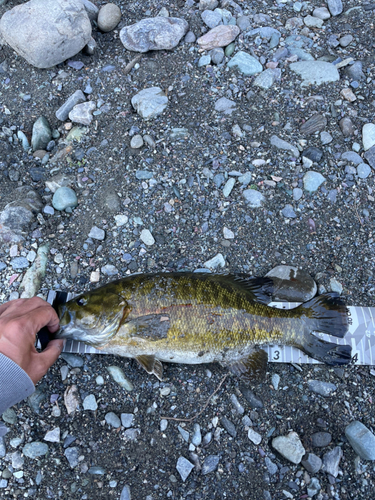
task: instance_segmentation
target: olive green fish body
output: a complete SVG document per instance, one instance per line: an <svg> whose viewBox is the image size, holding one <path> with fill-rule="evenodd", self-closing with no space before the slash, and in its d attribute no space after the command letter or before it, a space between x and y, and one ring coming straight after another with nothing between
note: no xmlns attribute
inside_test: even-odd
<svg viewBox="0 0 375 500"><path fill-rule="evenodd" d="M219 362L231 367L241 364L240 371L251 371L245 359L253 360L256 366L265 364L266 360L256 347L269 344L293 345L307 351L306 339L316 348L326 348L317 356L327 355L327 347L318 339L311 341L311 332L326 315L327 325L323 324L323 331L342 336L347 329L346 310L338 297L323 296L315 300L314 304L306 304L292 310L275 309L266 305L270 300L272 282L266 278L249 278L198 273L156 273L130 276L78 297L65 305L61 311L60 338L73 338L102 348L107 352L137 359L150 372L160 375L160 370L153 368L155 361L162 361L194 364L212 362Z"/></svg>

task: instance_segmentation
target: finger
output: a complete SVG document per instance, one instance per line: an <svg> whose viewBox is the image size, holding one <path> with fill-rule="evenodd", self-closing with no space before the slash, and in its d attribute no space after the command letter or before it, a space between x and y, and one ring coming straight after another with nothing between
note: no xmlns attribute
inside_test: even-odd
<svg viewBox="0 0 375 500"><path fill-rule="evenodd" d="M55 363L62 351L64 344L64 340L60 339L56 339L49 342L46 348L43 352L38 355L38 361L43 361L43 363L46 368L46 370Z"/></svg>
<svg viewBox="0 0 375 500"><path fill-rule="evenodd" d="M47 327L51 332L55 332L59 327L59 320L58 316L56 312L51 306L47 305L43 305L42 307L37 307L37 308L22 314L17 321L21 331L28 332L34 334L44 327Z"/></svg>

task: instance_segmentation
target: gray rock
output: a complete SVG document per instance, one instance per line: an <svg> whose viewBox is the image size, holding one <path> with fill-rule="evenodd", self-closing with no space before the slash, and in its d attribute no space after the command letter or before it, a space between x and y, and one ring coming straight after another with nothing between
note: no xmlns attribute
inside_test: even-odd
<svg viewBox="0 0 375 500"><path fill-rule="evenodd" d="M320 138L323 146L324 145L329 144L331 141L332 143L333 138L331 134L325 131L322 131L320 134Z"/></svg>
<svg viewBox="0 0 375 500"><path fill-rule="evenodd" d="M275 81L279 80L281 77L281 71L279 68L271 69L273 68L269 68L264 71L261 72L254 80L253 85L263 89L267 90L272 87Z"/></svg>
<svg viewBox="0 0 375 500"><path fill-rule="evenodd" d="M221 64L224 59L225 55L224 50L221 48L213 48L209 53L211 60L213 64L217 65Z"/></svg>
<svg viewBox="0 0 375 500"><path fill-rule="evenodd" d="M251 17L242 15L243 16L238 16L236 23L242 32L248 30L250 27L251 25L250 18Z"/></svg>
<svg viewBox="0 0 375 500"><path fill-rule="evenodd" d="M103 229L96 227L98 226L93 226L90 231L88 237L96 240L103 241L105 238L105 232Z"/></svg>
<svg viewBox="0 0 375 500"><path fill-rule="evenodd" d="M211 29L221 24L223 24L221 14L217 11L206 10L202 12L201 17L204 23Z"/></svg>
<svg viewBox="0 0 375 500"><path fill-rule="evenodd" d="M282 456L290 461L295 464L299 464L302 458L305 453L305 450L299 438L298 434L294 432L290 432L287 436L278 436L272 440L272 445Z"/></svg>
<svg viewBox="0 0 375 500"><path fill-rule="evenodd" d="M308 496L312 498L313 497L317 494L318 494L321 489L321 486L317 478L311 478L311 480L307 488L307 490Z"/></svg>
<svg viewBox="0 0 375 500"><path fill-rule="evenodd" d="M155 240L153 236L149 230L147 229L143 229L140 234L140 240L148 246L152 246L155 242Z"/></svg>
<svg viewBox="0 0 375 500"><path fill-rule="evenodd" d="M139 134L137 134L133 136L130 143L131 148L136 149L137 149L141 148L144 144L144 142L142 136Z"/></svg>
<svg viewBox="0 0 375 500"><path fill-rule="evenodd" d="M196 37L194 33L192 31L188 31L186 35L185 34L184 42L187 43L194 43L196 41Z"/></svg>
<svg viewBox="0 0 375 500"><path fill-rule="evenodd" d="M353 40L353 36L349 34L348 34L341 37L340 36L339 43L341 47L347 47Z"/></svg>
<svg viewBox="0 0 375 500"><path fill-rule="evenodd" d="M222 254L220 253L217 254L217 255L212 258L208 260L204 263L204 267L205 267L209 269L216 269L220 267L225 267L225 260Z"/></svg>
<svg viewBox="0 0 375 500"><path fill-rule="evenodd" d="M114 266L110 264L107 264L101 268L101 271L104 275L109 276L115 276L119 273L118 269Z"/></svg>
<svg viewBox="0 0 375 500"><path fill-rule="evenodd" d="M91 395L86 396L83 402L83 409L86 410L96 411L98 407L95 396L93 394L89 394Z"/></svg>
<svg viewBox="0 0 375 500"><path fill-rule="evenodd" d="M341 457L342 459L343 453L341 447L337 446L323 456L323 463L322 470L335 477L337 477L339 468L339 464Z"/></svg>
<svg viewBox="0 0 375 500"><path fill-rule="evenodd" d="M360 61L356 61L351 65L346 66L344 71L347 76L353 80L359 81L365 78L365 74L363 73L362 66L362 62Z"/></svg>
<svg viewBox="0 0 375 500"><path fill-rule="evenodd" d="M141 432L140 429L129 428L124 431L124 438L130 441L136 441Z"/></svg>
<svg viewBox="0 0 375 500"><path fill-rule="evenodd" d="M202 438L200 426L199 424L194 424L193 433L191 440L191 443L195 446L200 446L201 442L202 442Z"/></svg>
<svg viewBox="0 0 375 500"><path fill-rule="evenodd" d="M248 431L248 439L253 443L256 445L258 445L261 443L262 437L260 434L250 427Z"/></svg>
<svg viewBox="0 0 375 500"><path fill-rule="evenodd" d="M49 68L64 61L77 54L89 41L91 37L91 23L81 0L31 0L5 12L0 21L0 33L5 40L14 50L31 64L39 68Z"/></svg>
<svg viewBox="0 0 375 500"><path fill-rule="evenodd" d="M280 380L280 376L276 373L274 375L273 373L271 380L272 380L272 384L275 390L278 390Z"/></svg>
<svg viewBox="0 0 375 500"><path fill-rule="evenodd" d="M168 102L168 98L164 93L159 87L150 87L152 88L145 89L137 93L131 100L132 106L142 118L147 119L151 119L162 113L167 106Z"/></svg>
<svg viewBox="0 0 375 500"><path fill-rule="evenodd" d="M132 425L134 418L134 414L130 413L121 413L121 423L124 428L130 428Z"/></svg>
<svg viewBox="0 0 375 500"><path fill-rule="evenodd" d="M327 0L327 2L328 8L332 16L336 16L342 13L343 9L343 7L342 0Z"/></svg>
<svg viewBox="0 0 375 500"><path fill-rule="evenodd" d="M339 282L334 278L330 278L330 285L331 291L336 292L340 294L342 293L343 289L343 287L341 283Z"/></svg>
<svg viewBox="0 0 375 500"><path fill-rule="evenodd" d="M219 112L223 112L225 114L230 114L236 109L236 105L235 102L230 100L225 97L222 97L215 102L215 110Z"/></svg>
<svg viewBox="0 0 375 500"><path fill-rule="evenodd" d="M79 450L77 447L71 447L66 449L64 453L64 454L68 461L71 468L75 468L78 464Z"/></svg>
<svg viewBox="0 0 375 500"><path fill-rule="evenodd" d="M365 158L373 169L375 169L375 146L374 146L365 152L364 156ZM0 218L1 220L1 215Z"/></svg>
<svg viewBox="0 0 375 500"><path fill-rule="evenodd" d="M35 459L41 456L43 456L47 453L49 448L47 444L40 442L36 441L34 442L28 443L23 447L22 451L24 455L30 458Z"/></svg>
<svg viewBox="0 0 375 500"><path fill-rule="evenodd" d="M297 216L292 205L288 204L281 210L282 215L286 218L296 218Z"/></svg>
<svg viewBox="0 0 375 500"><path fill-rule="evenodd" d="M353 163L354 165L358 165L362 163L363 161L360 155L357 153L353 151L347 151L341 155L341 159Z"/></svg>
<svg viewBox="0 0 375 500"><path fill-rule="evenodd" d="M114 30L119 23L121 19L121 10L116 4L112 3L107 3L101 7L98 14L97 23L100 30L104 32L108 32Z"/></svg>
<svg viewBox="0 0 375 500"><path fill-rule="evenodd" d="M306 271L299 269L293 266L279 265L274 268L266 274L267 277L272 278L274 285L273 300L276 301L299 302L305 302L311 299L316 295L317 289L316 283Z"/></svg>
<svg viewBox="0 0 375 500"><path fill-rule="evenodd" d="M371 123L365 123L367 124L363 125L362 132L362 138L364 150L366 151L375 145L375 124Z"/></svg>
<svg viewBox="0 0 375 500"><path fill-rule="evenodd" d="M119 417L113 412L110 412L105 415L105 420L110 427L119 428L121 425L121 421Z"/></svg>
<svg viewBox="0 0 375 500"><path fill-rule="evenodd" d="M357 168L357 174L359 178L365 179L369 176L371 172L371 168L365 163L361 163Z"/></svg>
<svg viewBox="0 0 375 500"><path fill-rule="evenodd" d="M78 205L78 201L76 193L72 189L68 187L61 187L56 190L52 199L52 205L55 210L61 211L74 208Z"/></svg>
<svg viewBox="0 0 375 500"><path fill-rule="evenodd" d="M72 94L56 112L55 115L58 120L63 121L67 120L69 115L69 114L77 104L82 103L86 101L86 98L84 94L81 90L78 90Z"/></svg>
<svg viewBox="0 0 375 500"><path fill-rule="evenodd" d="M327 120L325 116L317 113L307 120L300 128L300 132L306 135L309 135L322 130L322 129L326 127L327 123Z"/></svg>
<svg viewBox="0 0 375 500"><path fill-rule="evenodd" d="M6 449L5 440L3 436L0 436L0 458L4 458L6 454Z"/></svg>
<svg viewBox="0 0 375 500"><path fill-rule="evenodd" d="M182 37L188 32L188 23L182 19L171 17L156 17L144 19L133 25L122 28L120 32L120 39L122 43L127 50L138 52L146 52L150 50L170 50L177 46Z"/></svg>
<svg viewBox="0 0 375 500"><path fill-rule="evenodd" d="M358 421L353 421L347 426L345 430L345 434L350 444L359 457L365 460L375 460L375 437L373 433L362 423Z"/></svg>
<svg viewBox="0 0 375 500"><path fill-rule="evenodd" d="M218 455L208 455L210 456L206 457L203 463L202 468L202 474L205 475L209 473L214 472L217 468L220 460L220 456Z"/></svg>
<svg viewBox="0 0 375 500"><path fill-rule="evenodd" d="M232 191L233 188L235 184L235 179L233 178L229 178L225 184L224 188L223 189L223 195L224 197L228 197Z"/></svg>
<svg viewBox="0 0 375 500"><path fill-rule="evenodd" d="M304 175L303 179L303 183L305 191L314 192L324 183L326 179L319 173L314 171L309 171Z"/></svg>
<svg viewBox="0 0 375 500"><path fill-rule="evenodd" d="M16 257L10 261L10 264L13 270L22 269L28 268L30 264L28 260L24 257Z"/></svg>
<svg viewBox="0 0 375 500"><path fill-rule="evenodd" d="M322 396L327 397L331 395L337 388L335 384L330 383L317 380L309 380L308 383L308 387L311 391L316 393Z"/></svg>
<svg viewBox="0 0 375 500"><path fill-rule="evenodd" d="M209 55L204 55L202 56L201 56L198 62L198 67L201 67L209 65L211 62L211 56Z"/></svg>
<svg viewBox="0 0 375 500"><path fill-rule="evenodd" d="M89 18L91 22L92 21L96 21L98 15L99 9L89 0L82 0L82 2Z"/></svg>
<svg viewBox="0 0 375 500"><path fill-rule="evenodd" d="M47 432L44 438L45 441L58 443L59 441L60 443L60 427L57 427Z"/></svg>
<svg viewBox="0 0 375 500"><path fill-rule="evenodd" d="M332 435L328 432L317 432L313 434L312 434L310 440L311 438L311 443L313 447L323 447L327 446L331 443L332 439Z"/></svg>
<svg viewBox="0 0 375 500"><path fill-rule="evenodd" d="M265 464L269 473L272 475L276 474L278 472L278 468L276 464L270 460L270 458L266 456L265 459Z"/></svg>
<svg viewBox="0 0 375 500"><path fill-rule="evenodd" d="M17 451L16 452L11 454L12 467L15 469L21 469L24 465L24 458L21 453L22 452Z"/></svg>
<svg viewBox="0 0 375 500"><path fill-rule="evenodd" d="M290 64L290 69L294 72L298 74L303 80L301 85L306 86L312 84L319 85L324 83L338 81L340 77L337 68L333 64L323 61L301 61Z"/></svg>
<svg viewBox="0 0 375 500"><path fill-rule="evenodd" d="M309 454L306 454L301 462L301 463L309 473L314 474L320 470L322 466L322 460L316 455L312 453L307 453Z"/></svg>
<svg viewBox="0 0 375 500"><path fill-rule="evenodd" d="M272 135L270 139L270 143L274 146L279 149L290 151L292 152L294 156L298 158L300 155L299 149L286 141L282 139L281 139L275 135Z"/></svg>
<svg viewBox="0 0 375 500"><path fill-rule="evenodd" d="M197 42L201 49L206 50L210 50L214 48L221 47L226 47L239 35L240 31L239 26L227 25L221 25L212 29L197 40Z"/></svg>
<svg viewBox="0 0 375 500"><path fill-rule="evenodd" d="M319 8L315 8L313 12L313 16L320 19L324 21L330 18L331 16L327 8L325 7L317 7Z"/></svg>
<svg viewBox="0 0 375 500"><path fill-rule="evenodd" d="M231 68L235 68L242 73L247 76L251 76L261 72L263 68L259 61L254 57L247 53L243 51L238 51L235 55L227 64L227 67Z"/></svg>
<svg viewBox="0 0 375 500"><path fill-rule="evenodd" d="M60 357L66 361L70 367L75 368L79 368L83 366L84 362L83 358L80 356L74 354L68 353L63 353L65 352L61 353Z"/></svg>
<svg viewBox="0 0 375 500"><path fill-rule="evenodd" d="M123 388L130 392L131 391L133 390L133 386L131 382L126 378L124 373L122 369L116 366L109 366L111 367L107 367L107 369L113 379Z"/></svg>
<svg viewBox="0 0 375 500"><path fill-rule="evenodd" d="M47 119L43 116L40 116L33 125L31 143L33 151L42 150L46 148L52 137L52 132L49 124Z"/></svg>
<svg viewBox="0 0 375 500"><path fill-rule="evenodd" d="M183 482L185 482L187 478L190 474L194 467L194 465L189 461L185 458L181 456L180 458L179 456L177 463L176 468L180 475Z"/></svg>
<svg viewBox="0 0 375 500"><path fill-rule="evenodd" d="M95 52L97 48L97 44L94 38L92 36L89 41L84 48L84 52L88 55L90 56L94 55Z"/></svg>
<svg viewBox="0 0 375 500"><path fill-rule="evenodd" d="M354 127L353 123L349 117L348 116L344 116L339 122L339 123L341 130L341 131L345 137L349 137L354 134Z"/></svg>
<svg viewBox="0 0 375 500"><path fill-rule="evenodd" d="M261 192L254 189L248 189L243 191L243 195L246 201L252 209L253 208L258 208L262 207L265 201L265 198Z"/></svg>
<svg viewBox="0 0 375 500"><path fill-rule="evenodd" d="M120 500L131 500L131 491L129 486L127 485L125 485L121 491Z"/></svg>
<svg viewBox="0 0 375 500"><path fill-rule="evenodd" d="M3 412L2 417L3 421L11 425L14 425L17 421L17 416L15 411L11 408L8 408Z"/></svg>
<svg viewBox="0 0 375 500"><path fill-rule="evenodd" d="M199 2L199 6L198 6L200 11L209 10L214 10L218 5L218 0L200 0Z"/></svg>
<svg viewBox="0 0 375 500"><path fill-rule="evenodd" d="M222 425L228 433L228 434L234 438L236 437L237 433L235 426L227 417L222 417L221 420L220 419Z"/></svg>
<svg viewBox="0 0 375 500"><path fill-rule="evenodd" d="M303 190L300 188L293 188L293 199L294 201L298 201L302 198L303 194Z"/></svg>
<svg viewBox="0 0 375 500"><path fill-rule="evenodd" d="M89 101L78 104L77 103L69 113L69 118L72 122L81 124L86 125L90 125L93 119L93 112L96 108L96 103L92 101Z"/></svg>
<svg viewBox="0 0 375 500"><path fill-rule="evenodd" d="M178 426L178 430L184 441L188 443L190 438L190 433L186 430L180 426Z"/></svg>

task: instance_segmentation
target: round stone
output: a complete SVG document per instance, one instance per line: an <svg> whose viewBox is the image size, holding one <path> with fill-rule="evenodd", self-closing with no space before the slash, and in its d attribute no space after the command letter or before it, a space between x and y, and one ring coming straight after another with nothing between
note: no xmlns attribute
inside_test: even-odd
<svg viewBox="0 0 375 500"><path fill-rule="evenodd" d="M117 26L121 19L121 12L120 8L116 5L112 3L109 3L104 5L104 6L100 8L97 21L99 29L104 32L108 32L113 30Z"/></svg>
<svg viewBox="0 0 375 500"><path fill-rule="evenodd" d="M53 208L59 211L62 211L70 208L70 209L74 208L78 205L78 201L76 193L71 188L67 187L61 187L56 190L53 197L52 202Z"/></svg>
<svg viewBox="0 0 375 500"><path fill-rule="evenodd" d="M370 175L371 171L371 169L368 164L364 163L361 163L357 168L357 174L359 178L365 179Z"/></svg>
<svg viewBox="0 0 375 500"><path fill-rule="evenodd" d="M143 139L141 135L137 134L132 137L130 145L132 149L137 149L141 148L144 144L144 143Z"/></svg>

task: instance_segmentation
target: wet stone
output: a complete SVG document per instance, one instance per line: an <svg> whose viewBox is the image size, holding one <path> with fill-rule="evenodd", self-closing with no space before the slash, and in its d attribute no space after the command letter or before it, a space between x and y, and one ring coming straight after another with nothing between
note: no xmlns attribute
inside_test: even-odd
<svg viewBox="0 0 375 500"><path fill-rule="evenodd" d="M335 384L317 380L309 380L307 384L309 389L313 392L320 395L324 397L326 397L330 396L333 392L337 390L337 388Z"/></svg>
<svg viewBox="0 0 375 500"><path fill-rule="evenodd" d="M314 474L320 470L322 466L322 460L316 455L312 453L307 453L304 457L301 463L304 467L309 473Z"/></svg>
<svg viewBox="0 0 375 500"><path fill-rule="evenodd" d="M220 456L218 455L211 455L207 457L206 457L203 463L202 468L202 474L205 475L215 471L217 468L220 460Z"/></svg>
<svg viewBox="0 0 375 500"><path fill-rule="evenodd" d="M276 301L299 302L306 302L314 297L317 291L317 285L310 275L305 271L292 266L281 265L274 268L266 274L267 277L272 278L274 285L273 300Z"/></svg>
<svg viewBox="0 0 375 500"><path fill-rule="evenodd" d="M365 425L358 421L353 421L347 426L345 430L345 434L350 444L354 450L362 459L367 460L375 460L375 436Z"/></svg>
<svg viewBox="0 0 375 500"><path fill-rule="evenodd" d="M193 469L194 469L194 465L189 461L185 458L181 456L180 458L179 456L177 463L176 468L180 475L183 482L185 482L187 478L190 474Z"/></svg>
<svg viewBox="0 0 375 500"><path fill-rule="evenodd" d="M311 438L311 443L313 447L323 447L327 446L331 443L332 437L331 433L325 432L317 432L313 434L312 434L310 440Z"/></svg>

